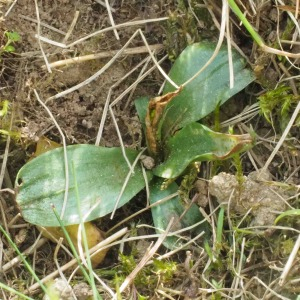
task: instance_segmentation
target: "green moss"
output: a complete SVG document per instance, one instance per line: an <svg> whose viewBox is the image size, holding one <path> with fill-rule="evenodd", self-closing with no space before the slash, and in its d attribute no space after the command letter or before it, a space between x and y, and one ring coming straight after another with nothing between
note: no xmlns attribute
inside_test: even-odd
<svg viewBox="0 0 300 300"><path fill-rule="evenodd" d="M148 266L144 266L134 280L135 286L143 292L145 288L150 289L155 289L158 284L165 284L170 281L173 277L177 270L177 266L175 262L171 261L164 261L154 260L153 264ZM128 255L120 254L119 256L120 262L119 266L115 270L115 275L114 284L117 286L121 284L125 279L137 266L136 259L133 255ZM154 273L157 276L153 276Z"/></svg>
<svg viewBox="0 0 300 300"><path fill-rule="evenodd" d="M265 118L268 122L272 124L272 126L277 127L276 124L279 124L279 129L284 130L287 125L294 110L300 98L299 96L294 96L290 87L284 85L280 85L275 89L269 91L262 95L258 98L260 107L261 113ZM296 126L300 126L300 115L295 122Z"/></svg>

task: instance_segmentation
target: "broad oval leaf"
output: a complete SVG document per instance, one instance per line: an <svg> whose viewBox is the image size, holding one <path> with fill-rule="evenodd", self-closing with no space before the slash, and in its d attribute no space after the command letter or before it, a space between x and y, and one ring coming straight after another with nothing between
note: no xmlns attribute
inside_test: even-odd
<svg viewBox="0 0 300 300"><path fill-rule="evenodd" d="M167 141L165 150L166 154L166 157L164 162L156 167L153 171L156 176L167 178L176 178L185 170L187 166L193 162L198 161L221 160L230 157L232 154L247 150L253 146L254 139L250 134L240 135L232 135L215 132L201 124L197 123L192 123L183 128Z"/></svg>
<svg viewBox="0 0 300 300"><path fill-rule="evenodd" d="M120 148L105 148L92 145L75 145L67 147L68 164L69 174L69 184L67 204L63 219L64 225L80 224L80 216L88 215L86 221L90 221L103 216L112 212L125 180L129 172L129 168L123 156ZM64 153L62 148L58 148L41 155L29 162L21 168L17 176L16 181L17 196L16 201L25 220L31 223L43 226L60 226L52 209L54 205L59 215L62 209L65 189ZM132 174L121 198L118 207L125 204L145 186L145 181L143 177L141 168L139 162L135 168L134 174ZM132 164L139 153L136 150L126 149L126 155ZM80 212L78 211L77 200L80 201ZM149 181L152 176L148 171L148 175ZM95 208L90 210L96 204Z"/></svg>
<svg viewBox="0 0 300 300"><path fill-rule="evenodd" d="M222 104L235 94L243 89L254 80L254 76L252 72L246 68L245 62L239 53L234 50L232 52L232 56L234 76L234 87L230 89L229 75L228 54L227 48L224 44L221 48L217 56L202 73L186 86L183 89L178 96L176 96L166 108L162 128L162 135L166 140L171 133L186 125L199 120L215 110L218 104ZM202 42L188 46L180 55L176 60L168 76L179 86L189 79L201 69L210 58L215 50L216 44L209 42ZM174 91L174 87L167 83L164 89L163 94Z"/></svg>
<svg viewBox="0 0 300 300"><path fill-rule="evenodd" d="M178 195L171 199L151 208L152 217L157 233L161 233L165 231L171 219L174 218L173 227L170 231L173 232L193 225L204 220L199 210L198 206L195 204L190 205L186 204L186 207ZM151 205L166 197L170 196L178 191L179 187L175 182L171 182L166 189L160 190L164 180L161 178L154 178L149 185L150 197L150 201ZM163 243L165 247L172 250L180 246L185 240L180 239L180 236L171 235L166 237ZM192 229L193 234L199 234L204 230L206 233L206 239L208 234L207 223L203 222ZM186 236L190 231L182 233Z"/></svg>

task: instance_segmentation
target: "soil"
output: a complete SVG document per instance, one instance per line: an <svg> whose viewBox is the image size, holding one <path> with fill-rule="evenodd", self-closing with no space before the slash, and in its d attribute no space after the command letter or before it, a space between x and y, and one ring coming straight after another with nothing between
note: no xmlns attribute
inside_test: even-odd
<svg viewBox="0 0 300 300"><path fill-rule="evenodd" d="M93 143L96 137L104 106L107 99L108 91L138 63L147 55L133 55L120 58L103 74L89 84L60 98L48 102L47 99L69 88L82 82L94 74L108 62L110 58L89 61L60 68L52 68L52 74L43 69L44 61L40 54L40 47L36 36L37 24L28 20L28 18L36 19L35 7L33 1L18 1L5 20L5 27L20 33L22 41L18 46L18 64L14 63L12 72L19 76L17 91L14 82L15 78L4 74L6 88L2 92L2 98L11 98L12 90L15 95L14 99L18 109L18 118L23 121L23 135L35 141L42 135L46 134L55 140L60 141L57 131L52 129L53 123L46 112L37 102L32 89L37 90L42 101L47 101L47 106L59 124L68 139L69 143ZM41 25L40 34L53 41L61 42L68 31L76 12L79 12L79 17L67 43L100 29L110 26L106 13L106 9L93 1L63 1L63 5L59 2L47 1L39 5L39 13L41 21L63 32L63 35ZM66 49L62 49L46 43L41 44L49 62L49 63L71 57L107 51L118 50L138 28L133 25L120 34L120 40L116 40L112 31L98 35L76 46ZM140 130L133 107L132 100L140 96L151 95L157 92L158 85L145 83L144 87L140 85L130 99L125 98L113 108L125 144L136 146L140 138ZM116 4L120 13L114 19L116 24L124 23L133 20L141 19L145 15L155 14L155 18L159 17L159 6L152 7L148 2L137 2L132 7ZM114 125L108 116L101 144L107 146L118 146L119 142ZM110 102L123 92L124 88L131 84L138 73L137 71L128 79L112 89ZM157 35L154 39L145 34L149 44L161 40L162 29L155 25L145 25L147 33L147 26L156 27ZM136 47L141 45L141 39L138 37L130 43L130 47ZM157 82L162 81L155 73ZM10 60L6 59L3 63L8 64Z"/></svg>
<svg viewBox="0 0 300 300"><path fill-rule="evenodd" d="M0 54L0 100L10 101L10 117L1 121L2 129L11 130L11 135L6 173L2 188L12 188L18 170L35 152L36 143L45 137L62 144L61 134L52 119L55 119L67 140L67 144L99 144L108 147L120 146L120 141L114 121L115 117L124 146L139 149L144 145L142 130L134 105L134 99L145 96L157 96L164 80L157 68L135 86L129 87L139 78L142 67L134 68L148 56L147 51L121 55L100 75L75 90L69 91L72 87L85 82L109 63L117 51L122 48L138 29L142 31L148 44L158 47L155 53L158 60L167 53L170 57L161 64L167 73L173 60L188 43L204 39L218 40L219 31L207 10L196 3L192 3L196 18L185 1L153 1L147 0L109 1L115 24L170 17L170 21L156 21L123 26L114 31L106 30L77 43L82 38L112 26L107 10L98 0L53 0L37 1L27 0L9 1L1 0L0 5L0 46L5 43L5 31L15 31L21 35L21 41L14 44L16 52ZM217 219L214 207L231 201L230 214L239 221L250 210L251 219L247 225L254 226L271 227L277 215L287 209L298 205L297 190L300 184L299 159L299 123L292 128L288 137L268 168L268 174L263 183L259 181L253 171L262 168L275 147L282 132L279 123L290 118L299 98L296 94L283 117L279 108L274 108L277 114L272 125L260 114L256 113L253 118L234 123L241 133L253 126L258 138L257 146L251 151L250 159L243 155L242 166L245 175L243 190L235 175L235 166L229 162L219 166L204 165L201 170L201 181L197 181L191 193L198 195L198 205L211 216L212 226ZM171 280L158 286L166 289L160 294L143 285L140 289L150 299L165 299L163 295L168 292L178 299L210 299L222 296L221 287L231 288L233 280L232 273L237 272L229 247L231 237L225 238L222 245L212 246L213 253L206 254L201 245L195 244L175 257L179 267ZM269 288L282 295L282 300L300 293L297 284L290 282L284 286L277 286L279 269L284 265L292 248L295 237L294 230L286 229L282 235L273 231L255 232L263 238L251 236L247 249L241 249L246 266L237 282L244 278L255 297L262 299L280 299ZM257 97L276 86L283 75L298 75L296 69L288 68L276 57L261 51L249 36L248 32L239 26L235 16L231 16L233 39L257 75L256 83L232 99L221 110L221 122L230 119L257 102ZM276 46L276 29L286 39L291 39L291 30L287 32L289 24L287 7L277 9L270 0L260 6L260 14L253 13L251 23L259 26L258 31L267 43ZM18 212L12 196L5 191L0 197L1 213L0 224L10 224L7 228L16 244L22 251L34 244L39 233L35 228L16 216ZM0 281L20 291L29 289L31 276L20 264L12 268L7 265L16 255L4 238L0 244ZM31 257L38 275L42 277L58 269L53 260L56 245L44 239L43 244ZM135 204L129 204L118 211L115 222L105 218L100 222L106 231L117 223L144 207L145 193L141 192L136 198ZM73 291L79 299L88 299L91 295L90 287L79 277L78 282L71 287L58 279L54 283L69 289L64 299L74 299ZM81 62L70 62L66 65L52 67L50 73L45 66L45 57L50 64L59 61L102 52L102 57ZM120 264L119 249L112 248L101 267L110 270ZM125 253L130 253L133 248L137 249L136 260L140 260L149 247L140 242L125 246ZM100 140L98 135L106 104L118 99L112 107L113 116L108 112ZM144 43L139 33L131 41L127 48L143 49ZM299 257L294 262L290 277L298 282ZM210 8L220 20L220 4L216 1L211 1ZM269 185L274 182L293 186L292 192L287 192L280 187ZM130 221L138 223L142 217L146 224L150 218L149 212ZM58 257L61 263L69 261L69 256L61 250ZM287 225L298 232L300 224L292 219ZM4 157L7 138L0 141L1 156ZM207 271L207 261L210 261L208 280L199 275ZM292 91L297 91L299 84L288 81ZM145 156L145 165L151 170L152 162ZM154 233L150 230L138 229L137 234ZM232 264L232 270L221 264L222 260ZM50 42L40 41L37 37L37 32ZM211 179L210 173L226 171ZM134 285L131 292L137 296L138 292ZM113 280L106 279L110 286L115 286ZM268 283L261 286L258 277ZM46 103L47 110L43 107L40 102ZM248 3L244 6L253 12ZM6 299L14 299L7 293ZM259 243L259 249L252 250ZM272 274L266 270L275 269ZM73 30L71 23L76 20ZM294 47L291 51L296 52L298 48ZM44 296L40 292L38 300ZM158 272L155 277L163 276ZM291 60L298 66L297 60ZM288 205L286 199L292 200ZM69 47L59 47L73 44Z"/></svg>

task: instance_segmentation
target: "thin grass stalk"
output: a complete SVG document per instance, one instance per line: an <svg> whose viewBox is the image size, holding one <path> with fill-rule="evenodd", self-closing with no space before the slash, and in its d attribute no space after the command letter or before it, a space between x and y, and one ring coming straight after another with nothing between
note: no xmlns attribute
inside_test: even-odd
<svg viewBox="0 0 300 300"><path fill-rule="evenodd" d="M24 256L20 251L17 246L12 240L9 235L0 224L0 230L6 238L7 239L9 243L16 252L21 259L27 269L33 277L40 285L41 288L44 292L46 295L48 292L46 286L42 283Z"/></svg>

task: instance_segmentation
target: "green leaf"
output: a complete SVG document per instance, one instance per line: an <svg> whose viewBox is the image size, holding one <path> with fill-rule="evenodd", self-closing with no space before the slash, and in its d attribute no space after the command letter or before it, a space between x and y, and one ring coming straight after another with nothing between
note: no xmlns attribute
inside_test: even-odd
<svg viewBox="0 0 300 300"><path fill-rule="evenodd" d="M77 207L76 184L78 188L80 199L81 215L85 216L97 202L99 203L90 213L86 221L90 221L103 216L112 212L126 177L129 172L129 168L123 156L120 148L105 148L92 145L75 145L67 147L68 165L69 163L69 185L67 205L63 219L64 225L78 224L80 221L79 213ZM65 182L64 157L63 148L58 148L41 155L31 161L21 168L17 176L16 181L17 194L16 201L25 220L31 223L43 226L60 226L52 210L53 204L60 215L62 208L65 190ZM135 172L131 176L119 203L118 208L126 203L142 189L144 188L145 184L139 162L135 168ZM126 155L132 164L139 152L131 149L126 149ZM74 171L78 181L74 183ZM149 181L153 174L148 173Z"/></svg>
<svg viewBox="0 0 300 300"><path fill-rule="evenodd" d="M198 123L192 123L183 128L167 141L166 148L164 149L166 154L165 161L156 167L153 171L156 176L167 178L176 178L185 170L187 166L193 162L200 161L220 160L225 159L236 153L247 150L253 146L253 138L249 134L241 135L232 135L215 132L204 126Z"/></svg>
<svg viewBox="0 0 300 300"><path fill-rule="evenodd" d="M2 49L6 52L14 52L15 51L15 47L11 45L8 45L6 46Z"/></svg>
<svg viewBox="0 0 300 300"><path fill-rule="evenodd" d="M176 231L193 225L203 220L203 216L200 214L199 209L196 204L192 204L184 215L183 214L185 211L188 204L184 205L182 201L179 196L176 196L171 199L158 205L151 208L152 217L157 233L161 233L165 231L172 217L174 217L174 226L170 231ZM154 178L149 185L150 195L150 203L153 204L164 198L169 196L174 193L178 192L178 185L174 182L168 185L167 189L161 190L161 187L163 183L163 179L159 178ZM170 249L174 249L180 246L184 241L180 237L176 236L167 236L163 243L166 248ZM207 226L206 221L191 230L195 234L199 234L203 231L207 231ZM185 232L181 234L186 236L189 232L185 231ZM183 215L181 219L180 218Z"/></svg>
<svg viewBox="0 0 300 300"><path fill-rule="evenodd" d="M170 133L191 123L199 120L215 110L218 104L222 104L234 95L243 89L254 80L254 75L250 70L245 68L245 63L240 54L233 50L232 56L234 75L234 87L230 90L228 56L227 46L222 46L217 56L207 68L202 73L186 86L183 89L180 94L173 99L166 108L162 132L164 139L168 138ZM201 69L210 58L215 50L216 43L202 42L188 46L176 60L169 74L170 78L178 85L183 84ZM174 87L167 83L164 89L163 94L174 91Z"/></svg>
<svg viewBox="0 0 300 300"><path fill-rule="evenodd" d="M20 36L17 32L7 32L9 31L5 32L5 34L8 40L13 42L20 41L21 37Z"/></svg>

